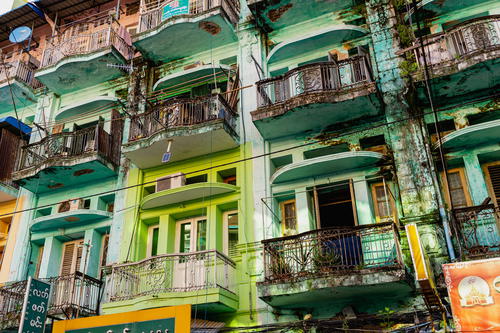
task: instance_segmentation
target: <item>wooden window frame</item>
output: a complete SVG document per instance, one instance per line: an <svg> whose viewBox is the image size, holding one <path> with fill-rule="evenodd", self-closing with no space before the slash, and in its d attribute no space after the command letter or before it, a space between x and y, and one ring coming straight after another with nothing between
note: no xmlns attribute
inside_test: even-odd
<svg viewBox="0 0 500 333"><path fill-rule="evenodd" d="M469 186L466 175L464 167L459 167L447 170L448 174L458 172L461 180L464 191L466 202L468 207L473 206L470 194ZM448 177L445 174L443 170L440 175L444 181L445 187L444 185L445 200L449 208L453 209L451 197L451 193L449 191Z"/></svg>
<svg viewBox="0 0 500 333"><path fill-rule="evenodd" d="M146 257L148 258L152 257L153 241L154 229L158 229L158 233L160 228L159 224L155 224L148 227L148 234L146 252Z"/></svg>
<svg viewBox="0 0 500 333"><path fill-rule="evenodd" d="M482 167L484 178L485 176L486 185L488 192L492 200L491 201L495 206L499 206L498 203L500 200L500 198L497 198L495 195L491 178L488 168L487 167L500 165L500 161L494 161L496 162L491 162L483 164Z"/></svg>
<svg viewBox="0 0 500 333"><path fill-rule="evenodd" d="M380 223L387 222L382 219L384 218L386 219L391 217L393 218L393 222L397 223L398 221L397 217L397 213L395 201L391 194L392 193L389 187L389 184L382 182L371 183L372 204L373 202L376 223ZM376 190L377 187L384 187L385 184L385 190L387 194L389 204L392 210L392 216L381 216L378 205Z"/></svg>
<svg viewBox="0 0 500 333"><path fill-rule="evenodd" d="M80 267L76 267L78 254L78 248L80 244L83 246L84 242L84 239L77 239L79 240L70 241L63 243L62 251L61 256L61 260L59 274L61 277L63 274L64 255L66 247L67 246L71 244L75 244L74 250L72 256L73 254L72 262L69 275L70 274L74 274L76 271L80 271ZM81 258L83 259L85 254L83 253L84 249L82 248L82 256ZM81 266L81 261L80 264Z"/></svg>
<svg viewBox="0 0 500 333"><path fill-rule="evenodd" d="M105 265L102 264L103 262L106 258L104 258L104 253L106 241L106 237L108 242L107 246L109 250L109 241L110 235L108 234L104 234L101 241L100 255L99 258L99 265L101 269L106 266L106 262Z"/></svg>
<svg viewBox="0 0 500 333"><path fill-rule="evenodd" d="M296 225L295 232L298 232L298 223L297 210L296 199L294 198L295 199L291 199L279 202L280 207L282 220L281 223L281 234L284 235L286 234L286 224L285 209L285 205L293 202L295 207L295 223Z"/></svg>
<svg viewBox="0 0 500 333"><path fill-rule="evenodd" d="M182 252L185 253L190 253L199 252L196 249L198 233L198 222L204 220L206 221L207 225L207 241L210 231L209 225L209 221L207 216L199 216L197 217L176 221L175 236L175 253L180 253L180 228L182 224L190 223L191 225L190 252ZM206 245L206 251L209 247L208 241ZM192 250L195 249L195 251Z"/></svg>
<svg viewBox="0 0 500 333"><path fill-rule="evenodd" d="M35 270L35 278L38 278L39 276L42 260L43 259L44 245L41 245L38 249L38 253L36 265Z"/></svg>
<svg viewBox="0 0 500 333"><path fill-rule="evenodd" d="M230 210L232 211L227 211L223 213L223 251L228 257L229 255L229 216L235 214L238 216L238 244L240 239L239 237L239 233L240 221L239 219L240 215L238 211L239 210Z"/></svg>

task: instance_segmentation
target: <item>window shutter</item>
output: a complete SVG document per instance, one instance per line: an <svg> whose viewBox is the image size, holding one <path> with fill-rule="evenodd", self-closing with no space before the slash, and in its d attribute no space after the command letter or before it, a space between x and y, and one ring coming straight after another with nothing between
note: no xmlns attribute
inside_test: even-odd
<svg viewBox="0 0 500 333"><path fill-rule="evenodd" d="M80 271L80 265L82 257L83 249L84 247L80 245L83 245L83 241L79 241L77 244L76 259L75 258L76 264L74 267L72 272L70 273L74 273L76 271Z"/></svg>
<svg viewBox="0 0 500 333"><path fill-rule="evenodd" d="M61 266L61 276L71 274L72 272L72 267L75 248L75 242L71 242L64 245L62 261Z"/></svg>
<svg viewBox="0 0 500 333"><path fill-rule="evenodd" d="M106 261L108 250L109 239L109 235L105 235L104 238L102 248L101 263L101 267L103 267L106 265Z"/></svg>
<svg viewBox="0 0 500 333"><path fill-rule="evenodd" d="M496 202L497 205L500 206L500 165L491 165L493 166L488 166L488 172L490 177L491 185Z"/></svg>
<svg viewBox="0 0 500 333"><path fill-rule="evenodd" d="M42 260L44 248L44 246L42 246L39 248L38 255L36 269L35 273L35 277L38 278Z"/></svg>

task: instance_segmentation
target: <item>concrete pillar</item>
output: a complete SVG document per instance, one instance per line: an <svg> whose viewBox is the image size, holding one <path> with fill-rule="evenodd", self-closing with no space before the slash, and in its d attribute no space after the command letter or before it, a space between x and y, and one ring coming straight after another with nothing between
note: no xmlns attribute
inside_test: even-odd
<svg viewBox="0 0 500 333"><path fill-rule="evenodd" d="M56 239L56 238L52 236L45 239L44 248L41 264L39 272L39 278L45 278L54 277L59 275L63 248L63 243Z"/></svg>
<svg viewBox="0 0 500 333"><path fill-rule="evenodd" d="M476 154L470 154L463 157L470 194L474 205L479 205L483 202L485 198L489 197L488 191L486 186L486 182L480 163Z"/></svg>
<svg viewBox="0 0 500 333"><path fill-rule="evenodd" d="M102 235L94 229L90 229L85 231L83 248L79 271L84 273L90 276L97 278L98 276L100 264L100 258L102 243Z"/></svg>
<svg viewBox="0 0 500 333"><path fill-rule="evenodd" d="M374 223L374 217L370 193L369 186L364 176L353 178L354 197L356 208L358 223L360 225L365 225Z"/></svg>
<svg viewBox="0 0 500 333"><path fill-rule="evenodd" d="M315 222L312 213L311 201L305 187L295 189L296 210L297 220L297 232L301 233L316 229Z"/></svg>

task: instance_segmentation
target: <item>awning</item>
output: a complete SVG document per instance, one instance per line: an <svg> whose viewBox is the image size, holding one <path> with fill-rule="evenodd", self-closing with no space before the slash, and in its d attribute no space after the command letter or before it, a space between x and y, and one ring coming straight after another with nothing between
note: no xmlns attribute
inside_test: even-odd
<svg viewBox="0 0 500 333"><path fill-rule="evenodd" d="M191 324L191 333L215 333L220 331L225 325L223 322L218 322L199 319L192 319Z"/></svg>
<svg viewBox="0 0 500 333"><path fill-rule="evenodd" d="M14 130L20 130L23 134L28 135L30 135L32 128L22 122L18 121L16 118L10 116L6 117L0 118L0 128L4 128L5 127L9 129L10 131L14 132L18 132Z"/></svg>
<svg viewBox="0 0 500 333"><path fill-rule="evenodd" d="M77 117L85 112L96 110L100 108L110 107L118 103L118 98L109 96L98 96L93 98L80 102L69 105L61 109L59 113L54 117L57 121L68 118L73 118Z"/></svg>
<svg viewBox="0 0 500 333"><path fill-rule="evenodd" d="M228 73L231 71L231 67L223 64L218 65L214 65L208 64L209 65L204 65L187 70L168 75L159 79L154 85L153 90L159 90L168 87L172 87L172 89L179 89L183 88L190 83L196 82L208 77L208 78L212 78L222 73Z"/></svg>

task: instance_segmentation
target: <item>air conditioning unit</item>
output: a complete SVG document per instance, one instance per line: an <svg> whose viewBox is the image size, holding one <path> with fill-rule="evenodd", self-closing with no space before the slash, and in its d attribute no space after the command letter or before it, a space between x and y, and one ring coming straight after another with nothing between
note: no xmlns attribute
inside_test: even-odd
<svg viewBox="0 0 500 333"><path fill-rule="evenodd" d="M183 186L185 185L185 175L182 173L177 173L162 177L156 179L156 187L155 192L171 189Z"/></svg>

